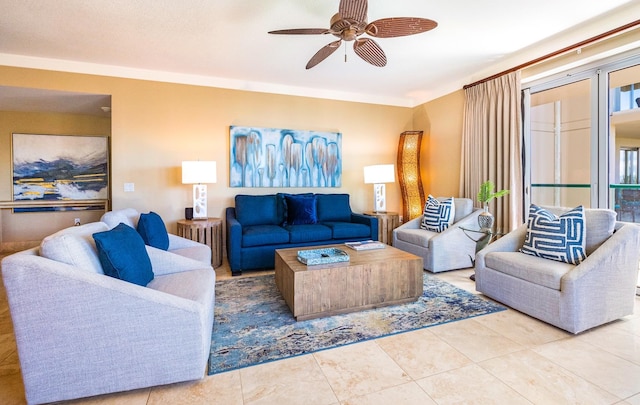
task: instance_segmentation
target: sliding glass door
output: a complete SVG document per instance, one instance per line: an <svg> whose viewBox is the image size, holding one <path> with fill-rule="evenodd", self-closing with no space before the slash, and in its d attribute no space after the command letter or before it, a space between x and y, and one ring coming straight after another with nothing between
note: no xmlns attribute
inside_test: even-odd
<svg viewBox="0 0 640 405"><path fill-rule="evenodd" d="M528 115L530 128L525 150L529 179L529 202L537 205L570 207L582 204L586 207L593 207L592 188L597 194L597 165L592 164L597 158L597 145L593 145L597 124L592 110L593 78L588 77L566 83L551 83L551 88L539 88L528 97L530 103Z"/></svg>

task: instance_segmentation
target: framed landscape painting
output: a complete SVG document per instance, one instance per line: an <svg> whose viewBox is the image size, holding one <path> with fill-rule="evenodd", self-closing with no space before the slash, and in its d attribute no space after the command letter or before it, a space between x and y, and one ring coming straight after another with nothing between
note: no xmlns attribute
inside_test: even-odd
<svg viewBox="0 0 640 405"><path fill-rule="evenodd" d="M322 132L314 131L230 126L230 187L341 187L342 163L341 132Z"/></svg>
<svg viewBox="0 0 640 405"><path fill-rule="evenodd" d="M100 136L46 135L13 133L12 141L13 201L27 200L60 201L74 201L107 199L109 182L108 169L109 154L108 137ZM73 207L48 207L43 207L15 208L14 212L54 211L59 210L78 209Z"/></svg>

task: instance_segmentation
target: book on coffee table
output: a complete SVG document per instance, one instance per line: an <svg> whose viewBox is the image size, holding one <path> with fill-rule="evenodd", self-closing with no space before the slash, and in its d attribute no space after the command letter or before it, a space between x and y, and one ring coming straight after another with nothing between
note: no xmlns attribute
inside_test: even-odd
<svg viewBox="0 0 640 405"><path fill-rule="evenodd" d="M367 240L368 241L352 242L346 242L345 245L350 248L358 251L362 250L381 249L385 248L385 244L379 241Z"/></svg>

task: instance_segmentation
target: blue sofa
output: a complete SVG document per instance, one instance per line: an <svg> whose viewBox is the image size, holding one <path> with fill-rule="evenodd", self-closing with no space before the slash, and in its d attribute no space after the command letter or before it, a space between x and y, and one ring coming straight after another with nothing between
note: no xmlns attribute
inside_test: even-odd
<svg viewBox="0 0 640 405"><path fill-rule="evenodd" d="M291 194L280 193L267 195L236 195L235 206L226 208L227 256L233 276L241 274L243 270L274 269L275 249L343 243L349 241L378 240L378 221L376 217L352 213L348 194Z"/></svg>

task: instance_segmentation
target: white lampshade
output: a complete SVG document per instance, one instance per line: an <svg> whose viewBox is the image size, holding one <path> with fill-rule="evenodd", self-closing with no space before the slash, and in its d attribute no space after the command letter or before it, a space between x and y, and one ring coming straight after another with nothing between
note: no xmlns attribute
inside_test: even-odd
<svg viewBox="0 0 640 405"><path fill-rule="evenodd" d="M364 184L370 184L393 183L395 180L395 173L393 164L388 164L384 165L378 165L368 166L364 167Z"/></svg>
<svg viewBox="0 0 640 405"><path fill-rule="evenodd" d="M216 183L217 181L216 166L216 161L182 161L182 184L199 184Z"/></svg>

